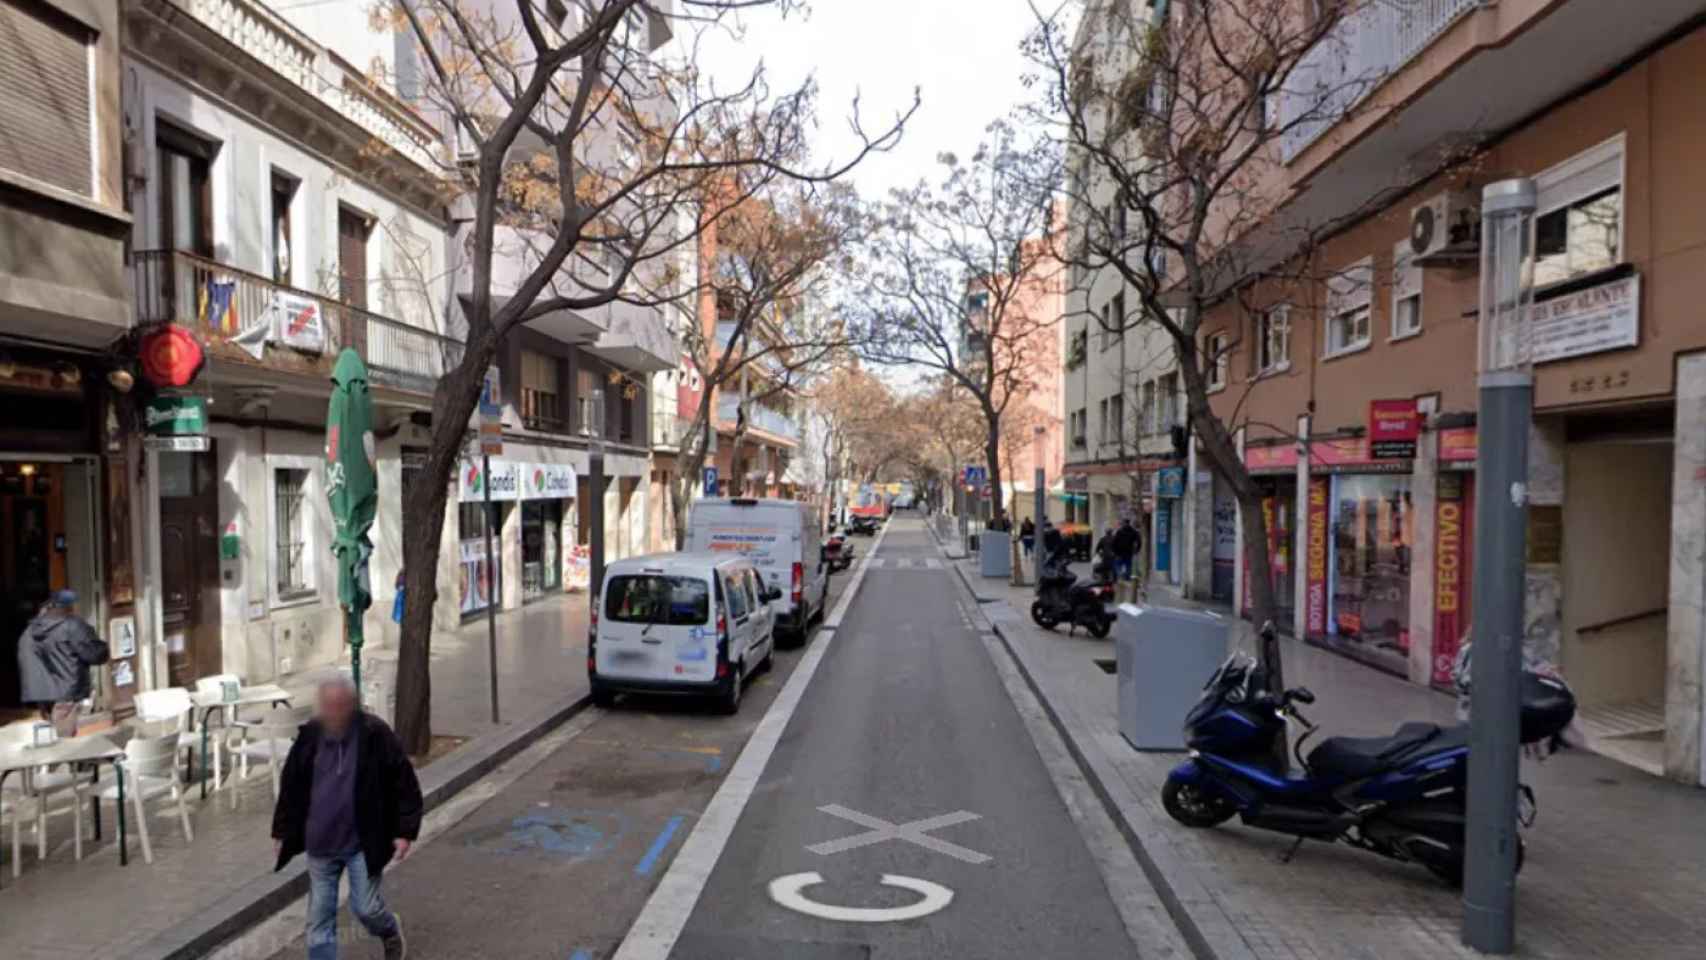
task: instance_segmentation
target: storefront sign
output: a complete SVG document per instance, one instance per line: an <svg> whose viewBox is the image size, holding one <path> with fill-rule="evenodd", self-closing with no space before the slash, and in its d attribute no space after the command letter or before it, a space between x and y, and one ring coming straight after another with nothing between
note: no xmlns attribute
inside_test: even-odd
<svg viewBox="0 0 1706 960"><path fill-rule="evenodd" d="M204 436L144 436L144 448L149 451L192 453L207 452L210 448L208 437Z"/></svg>
<svg viewBox="0 0 1706 960"><path fill-rule="evenodd" d="M157 388L176 388L186 386L194 380L201 370L205 360L203 349L192 333L184 327L169 324L142 337L139 346L139 354L143 375Z"/></svg>
<svg viewBox="0 0 1706 960"><path fill-rule="evenodd" d="M1064 489L1069 492L1076 493L1089 493L1089 474L1065 474L1062 481Z"/></svg>
<svg viewBox="0 0 1706 960"><path fill-rule="evenodd" d="M1408 472L1409 464L1400 461L1376 459L1370 455L1369 446L1365 438L1338 438L1247 448L1245 454L1246 467L1254 474L1274 475L1295 472L1299 457L1298 446L1308 446L1310 473L1367 472Z"/></svg>
<svg viewBox="0 0 1706 960"><path fill-rule="evenodd" d="M1368 430L1369 451L1373 459L1413 459L1416 454L1417 440L1420 434L1421 420L1415 399L1400 399L1374 400L1370 403Z"/></svg>
<svg viewBox="0 0 1706 960"><path fill-rule="evenodd" d="M1439 435L1439 461L1457 469L1472 469L1477 456L1477 430L1473 427L1443 429Z"/></svg>
<svg viewBox="0 0 1706 960"><path fill-rule="evenodd" d="M197 396L157 396L149 400L144 410L144 426L148 434L159 436L186 435L198 435L207 433L206 398Z"/></svg>
<svg viewBox="0 0 1706 960"><path fill-rule="evenodd" d="M1470 515L1465 491L1468 486L1462 477L1448 475L1440 478L1436 515L1435 613L1432 667L1432 682L1437 685L1449 685L1462 636L1468 624L1467 600L1469 583L1467 568Z"/></svg>
<svg viewBox="0 0 1706 960"><path fill-rule="evenodd" d="M480 462L463 461L459 476L459 500L463 502L479 502L487 498L486 486L491 485L489 498L493 501L512 501L517 499L520 488L520 478L519 465L511 461L491 460L490 465L490 478L486 475Z"/></svg>
<svg viewBox="0 0 1706 960"><path fill-rule="evenodd" d="M1327 631L1327 562L1329 481L1324 478L1311 480L1309 485L1307 541L1307 587L1305 629L1309 636L1323 636Z"/></svg>
<svg viewBox="0 0 1706 960"><path fill-rule="evenodd" d="M1155 517L1154 539L1155 543L1155 555L1154 568L1157 573L1165 573L1170 571L1172 547L1171 541L1172 515L1173 504L1170 500L1162 499L1157 503Z"/></svg>
<svg viewBox="0 0 1706 960"><path fill-rule="evenodd" d="M321 353L325 347L325 326L320 302L313 298L280 290L274 292L272 302L274 324L273 335L275 340L295 349L313 353Z"/></svg>
<svg viewBox="0 0 1706 960"><path fill-rule="evenodd" d="M489 457L500 456L503 451L503 433L500 371L495 365L489 367L483 379L477 413L477 425L481 455Z"/></svg>
<svg viewBox="0 0 1706 960"><path fill-rule="evenodd" d="M1630 275L1581 290L1576 290L1536 302L1532 309L1532 361L1540 363L1638 345L1639 338L1640 276Z"/></svg>
<svg viewBox="0 0 1706 960"><path fill-rule="evenodd" d="M1156 477L1156 496L1163 498L1180 498L1184 497L1185 481L1185 471L1183 467L1167 467L1158 471Z"/></svg>
<svg viewBox="0 0 1706 960"><path fill-rule="evenodd" d="M563 464L544 464L534 463L525 473L526 482L525 497L529 499L564 499L576 497L576 476L573 467Z"/></svg>

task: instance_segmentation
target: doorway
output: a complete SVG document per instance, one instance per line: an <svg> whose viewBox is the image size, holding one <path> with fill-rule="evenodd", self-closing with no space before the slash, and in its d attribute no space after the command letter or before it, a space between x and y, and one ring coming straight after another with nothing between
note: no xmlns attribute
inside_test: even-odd
<svg viewBox="0 0 1706 960"><path fill-rule="evenodd" d="M71 589L79 595L78 612L101 632L103 608L100 590L94 460L81 458L48 461L0 456L0 574L0 691L0 708L20 705L17 644L22 632L54 590Z"/></svg>
<svg viewBox="0 0 1706 960"><path fill-rule="evenodd" d="M216 458L209 439L210 450L198 453L163 452L158 455L158 486L160 501L160 554L162 589L162 636L167 655L169 686L192 687L198 678L221 672L223 661L218 605L217 508Z"/></svg>

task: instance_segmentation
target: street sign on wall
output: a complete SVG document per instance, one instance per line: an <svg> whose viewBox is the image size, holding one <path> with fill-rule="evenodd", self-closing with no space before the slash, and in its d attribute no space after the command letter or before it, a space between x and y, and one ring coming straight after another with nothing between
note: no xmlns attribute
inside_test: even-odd
<svg viewBox="0 0 1706 960"><path fill-rule="evenodd" d="M718 489L719 479L718 468L714 466L705 466L703 470L702 488L705 496L716 496Z"/></svg>
<svg viewBox="0 0 1706 960"><path fill-rule="evenodd" d="M478 407L478 429L481 455L490 457L501 456L503 452L503 436L501 386L498 367L494 365L488 368L483 381Z"/></svg>

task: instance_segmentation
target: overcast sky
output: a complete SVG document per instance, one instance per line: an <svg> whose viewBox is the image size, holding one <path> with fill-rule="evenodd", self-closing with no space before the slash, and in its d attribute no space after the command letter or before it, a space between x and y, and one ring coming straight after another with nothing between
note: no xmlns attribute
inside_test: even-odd
<svg viewBox="0 0 1706 960"><path fill-rule="evenodd" d="M792 89L814 74L820 86L820 127L815 146L819 160L844 159L857 148L847 122L855 95L861 97L861 112L867 131L884 128L920 94L923 102L894 151L868 159L853 176L862 194L871 199L926 175L934 179L935 156L946 150L968 155L977 145L987 125L1030 97L1020 79L1030 67L1018 45L1036 21L1028 0L814 0L809 14L783 18L773 9L760 8L741 14L744 36L732 37L718 30L703 38L698 62L722 84L742 83L761 60L766 67L773 92ZM1039 9L1053 9L1062 0L1039 0Z"/></svg>

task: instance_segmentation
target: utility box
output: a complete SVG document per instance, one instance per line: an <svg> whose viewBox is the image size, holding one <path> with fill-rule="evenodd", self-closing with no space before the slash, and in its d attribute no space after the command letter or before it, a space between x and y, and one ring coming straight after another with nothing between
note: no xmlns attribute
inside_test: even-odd
<svg viewBox="0 0 1706 960"><path fill-rule="evenodd" d="M1231 622L1211 612L1123 604L1119 607L1115 635L1118 694L1118 721L1121 734L1136 749L1150 751L1179 751L1185 749L1183 730L1186 715L1200 698L1204 685L1228 656Z"/></svg>
<svg viewBox="0 0 1706 960"><path fill-rule="evenodd" d="M986 530L979 534L977 544L980 556L980 571L982 576L988 578L1009 578L1011 574L1011 541L1007 532Z"/></svg>

